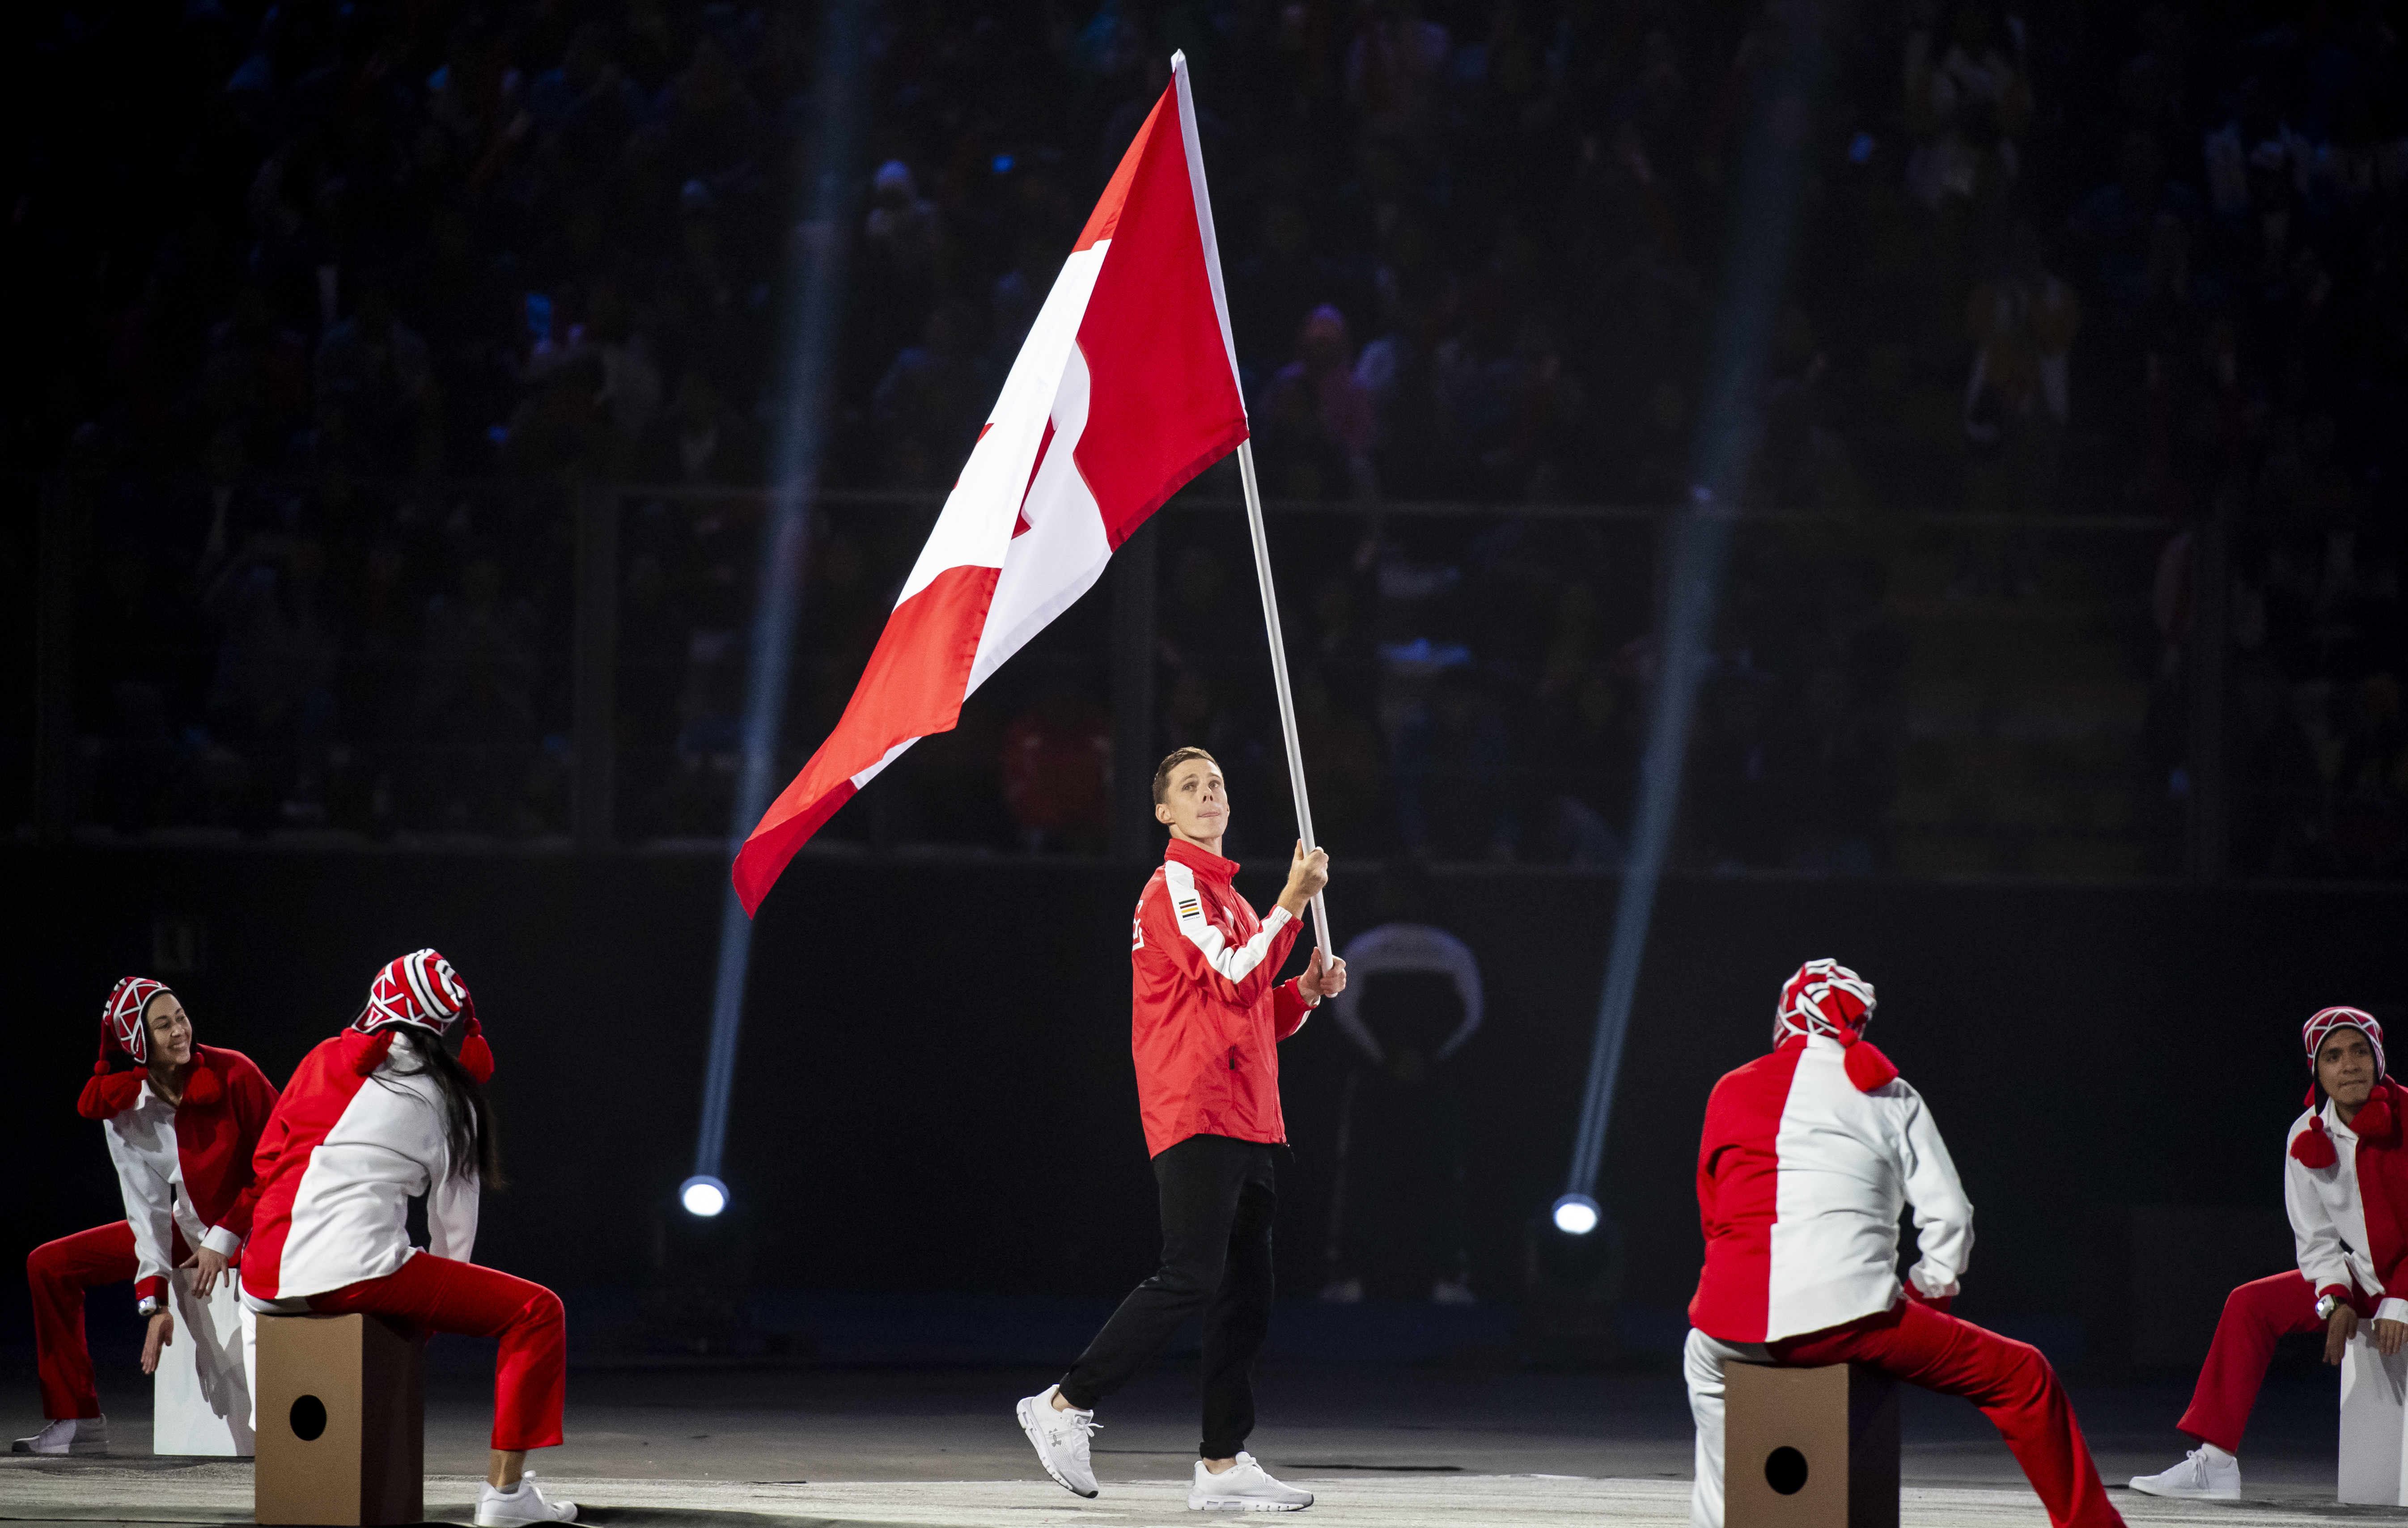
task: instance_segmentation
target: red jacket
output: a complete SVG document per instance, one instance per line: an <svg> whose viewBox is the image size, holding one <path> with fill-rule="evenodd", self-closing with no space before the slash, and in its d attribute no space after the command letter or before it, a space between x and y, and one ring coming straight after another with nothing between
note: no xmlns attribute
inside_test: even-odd
<svg viewBox="0 0 2408 1528"><path fill-rule="evenodd" d="M1175 838L1140 896L1134 920L1132 955L1132 1049L1150 1156L1195 1135L1213 1135L1279 1145L1286 1141L1278 1092L1277 1043L1300 1028L1309 1010L1294 981L1273 984L1301 925L1282 908L1261 921L1231 885L1238 864Z"/></svg>
<svg viewBox="0 0 2408 1528"><path fill-rule="evenodd" d="M182 1197L215 1250L232 1256L251 1233L258 1190L252 1171L252 1154L279 1092L249 1057L231 1050L197 1045L179 1104L172 1110L172 1150ZM141 1210L157 1225L137 1227L137 1250L149 1232L157 1248L152 1259L165 1262L177 1234L164 1165L129 1178L124 1158L120 1158L121 1187L126 1192L130 1221ZM148 1073L134 1068L88 1079L79 1101L79 1112L87 1119L111 1122L139 1102ZM165 1298L165 1277L144 1266L137 1280L137 1298Z"/></svg>

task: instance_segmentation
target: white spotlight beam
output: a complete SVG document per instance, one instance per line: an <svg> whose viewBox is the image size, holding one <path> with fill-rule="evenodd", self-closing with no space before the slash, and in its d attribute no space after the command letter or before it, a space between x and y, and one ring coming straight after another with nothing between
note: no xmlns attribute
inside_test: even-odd
<svg viewBox="0 0 2408 1528"><path fill-rule="evenodd" d="M785 376L748 672L742 765L731 814L730 858L766 809L776 773L776 744L781 734L812 495L823 458L827 422L827 387L841 328L846 233L859 175L854 164L867 0L836 0L826 10L818 82L809 218L794 229L795 282L785 342ZM731 884L724 894L703 1100L690 1192L698 1181L716 1185L724 1209L727 1190L719 1179L727 1129L752 927Z"/></svg>

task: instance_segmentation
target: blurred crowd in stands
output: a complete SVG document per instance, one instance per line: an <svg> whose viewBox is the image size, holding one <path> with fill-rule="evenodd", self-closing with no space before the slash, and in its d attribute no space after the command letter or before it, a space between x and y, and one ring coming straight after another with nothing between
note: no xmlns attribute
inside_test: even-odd
<svg viewBox="0 0 2408 1528"><path fill-rule="evenodd" d="M1683 864L1870 872L1898 863L1893 829L1934 760L1914 677L1956 610L2081 627L2100 689L2141 695L2109 769L2143 836L2186 809L2198 611L2223 618L2230 864L2249 876L2408 874L2401 450L2408 421L2408 82L2392 5L1937 0L880 0L856 208L832 236L852 243L828 486L907 492L838 506L818 521L788 739L796 764L843 707L892 596L1084 213L1183 48L1192 63L1238 347L1267 493L1326 512L1273 516L1322 837L1356 852L1610 865L1627 834L1652 672L1656 534L1648 519L1560 515L1563 505L1670 506L1689 495L1748 154L1768 138L1795 151L1799 224L1767 352L1739 535L1692 760ZM5 249L14 334L0 465L82 494L76 721L92 823L542 835L566 821L574 507L593 485L628 482L619 628L620 822L630 838L724 834L757 544L759 482L776 428L781 323L812 129L819 8L791 0L83 0L42 6L17 106ZM1083 607L830 829L831 838L1081 852L1103 844L1111 750L1104 615ZM1158 521L1158 744L1211 746L1256 799L1285 794L1250 567L1230 517L1175 507ZM21 611L33 603L32 489L0 574ZM2202 598L2200 548L2214 541L2231 586ZM1426 501L1480 502L1481 516L1392 512Z"/></svg>

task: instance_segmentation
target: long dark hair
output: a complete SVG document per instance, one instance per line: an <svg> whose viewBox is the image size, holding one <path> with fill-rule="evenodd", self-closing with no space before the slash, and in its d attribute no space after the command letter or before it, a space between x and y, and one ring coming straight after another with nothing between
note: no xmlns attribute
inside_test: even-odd
<svg viewBox="0 0 2408 1528"><path fill-rule="evenodd" d="M494 1125L492 1108L481 1087L435 1035L416 1031L411 1035L417 1053L425 1059L423 1065L412 1068L394 1067L397 1075L430 1075L443 1097L451 1175L459 1178L473 1168L482 1187L495 1190L505 1186Z"/></svg>

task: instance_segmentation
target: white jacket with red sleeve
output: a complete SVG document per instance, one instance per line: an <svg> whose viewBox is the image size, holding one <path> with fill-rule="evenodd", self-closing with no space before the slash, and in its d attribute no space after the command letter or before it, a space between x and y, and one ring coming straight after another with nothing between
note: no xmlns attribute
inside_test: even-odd
<svg viewBox="0 0 2408 1528"><path fill-rule="evenodd" d="M1709 1098L1696 1181L1706 1244L1705 1264L1688 1313L1696 1329L1727 1343L1768 1343L1836 1326L1889 1309L1900 1295L1897 1242L1900 1213L1913 1206L1921 1258L1908 1273L1916 1295L1933 1302L1953 1296L1971 1258L1971 1210L1943 1142L1921 1097L1871 1046L1856 1041L1865 1085L1850 1073L1849 1048L1827 1035L1790 1036L1772 1052L1723 1077Z"/></svg>
<svg viewBox="0 0 2408 1528"><path fill-rule="evenodd" d="M2374 1099L2346 1124L2329 1097L2293 1121L2284 1157L2286 1206L2294 1233L2299 1270L2317 1293L2372 1302L2376 1319L2408 1321L2408 1150L2403 1150L2402 1105L2408 1105L2408 1094L2387 1078L2380 1081ZM2319 1124L2333 1160L2313 1168L2300 1160L2300 1138Z"/></svg>
<svg viewBox="0 0 2408 1528"><path fill-rule="evenodd" d="M185 1250L207 1248L231 1259L238 1255L252 1226L257 1189L252 1171L252 1151L279 1097L274 1087L247 1055L222 1048L196 1047L179 1104L171 1105L153 1092L146 1071L136 1068L92 1078L79 1099L79 1113L102 1122L136 1251L136 1302L163 1303L179 1241Z"/></svg>
<svg viewBox="0 0 2408 1528"><path fill-rule="evenodd" d="M390 1054L382 1054L381 1036L348 1030L312 1049L290 1080L260 1142L256 1158L260 1194L251 1246L242 1266L244 1293L254 1308L295 1310L307 1297L393 1274L414 1253L407 1234L408 1203L425 1195L430 1251L441 1257L469 1261L477 1229L480 1188L473 1163L453 1174L443 1094L423 1063L422 1049L440 1042L408 1025L394 1026Z"/></svg>
<svg viewBox="0 0 2408 1528"><path fill-rule="evenodd" d="M1293 980L1279 982L1276 976L1297 939L1299 922L1281 907L1260 920L1232 885L1238 864L1174 837L1141 895L1132 926L1132 1049L1149 1155L1154 1155L1195 1135L1215 1135L1273 1145L1286 1140L1279 1096L1277 1043L1299 1030L1310 1008Z"/></svg>

